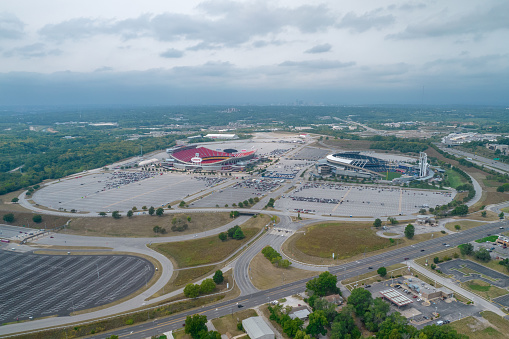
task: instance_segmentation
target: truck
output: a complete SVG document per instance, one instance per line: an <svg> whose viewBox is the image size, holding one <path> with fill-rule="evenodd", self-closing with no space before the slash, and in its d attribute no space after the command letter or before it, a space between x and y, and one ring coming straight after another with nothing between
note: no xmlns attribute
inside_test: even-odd
<svg viewBox="0 0 509 339"><path fill-rule="evenodd" d="M436 322L437 326L438 324L439 326L444 324L444 321L440 320Z"/></svg>

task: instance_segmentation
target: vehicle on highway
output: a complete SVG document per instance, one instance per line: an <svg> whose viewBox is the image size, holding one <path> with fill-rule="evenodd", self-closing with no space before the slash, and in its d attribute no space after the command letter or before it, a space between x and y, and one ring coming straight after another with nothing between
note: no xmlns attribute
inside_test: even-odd
<svg viewBox="0 0 509 339"><path fill-rule="evenodd" d="M424 249L419 250L422 252L423 252L426 250Z"/></svg>

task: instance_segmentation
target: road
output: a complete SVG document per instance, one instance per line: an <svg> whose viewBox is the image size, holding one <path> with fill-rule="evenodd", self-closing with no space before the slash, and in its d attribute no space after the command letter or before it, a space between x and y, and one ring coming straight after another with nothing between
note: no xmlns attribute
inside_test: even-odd
<svg viewBox="0 0 509 339"><path fill-rule="evenodd" d="M502 163L502 162L491 159L478 155L461 150L454 148L449 148L439 144L437 146L443 151L457 156L471 158L470 161L479 165L487 167L501 173L509 173L509 164Z"/></svg>
<svg viewBox="0 0 509 339"><path fill-rule="evenodd" d="M305 283L311 279L304 279L299 281L283 285L272 289L256 292L227 301L174 315L143 324L137 325L130 328L112 331L92 338L103 338L108 335L114 334L124 338L144 338L181 328L187 315L198 314L206 315L209 320L237 311L237 302L247 308L254 307L268 302L305 291ZM509 222L503 221L483 225L475 228L439 238L435 238L415 245L403 247L377 255L342 265L329 268L330 272L338 276L338 281L376 270L379 266L388 266L402 262L410 263L414 259L430 253L431 254L446 249L444 242L453 247L485 236L489 233L496 233L500 226L508 227ZM456 290L456 286L451 286L451 289ZM444 285L449 285L444 280Z"/></svg>

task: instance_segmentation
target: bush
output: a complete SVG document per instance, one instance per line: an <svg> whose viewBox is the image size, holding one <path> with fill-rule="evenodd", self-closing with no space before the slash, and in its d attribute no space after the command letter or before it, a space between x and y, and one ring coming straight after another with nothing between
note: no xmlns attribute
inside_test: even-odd
<svg viewBox="0 0 509 339"><path fill-rule="evenodd" d="M129 320L128 318L125 322L126 325L130 325L134 324L134 319L130 318Z"/></svg>
<svg viewBox="0 0 509 339"><path fill-rule="evenodd" d="M37 214L33 216L32 219L35 223L40 223L42 220L42 216Z"/></svg>
<svg viewBox="0 0 509 339"><path fill-rule="evenodd" d="M3 220L6 222L10 223L14 221L15 219L14 215L13 213L9 213L4 215L3 216Z"/></svg>

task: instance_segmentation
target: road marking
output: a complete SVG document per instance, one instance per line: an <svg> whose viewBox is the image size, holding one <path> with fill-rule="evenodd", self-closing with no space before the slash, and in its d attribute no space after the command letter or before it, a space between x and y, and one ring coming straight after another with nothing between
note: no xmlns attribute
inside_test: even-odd
<svg viewBox="0 0 509 339"><path fill-rule="evenodd" d="M334 212L344 200L353 188L355 186L351 186L350 188L341 199L339 203L333 208L332 212Z"/></svg>
<svg viewBox="0 0 509 339"><path fill-rule="evenodd" d="M398 213L401 214L402 212L402 202L403 190L400 188L399 206L399 208Z"/></svg>

